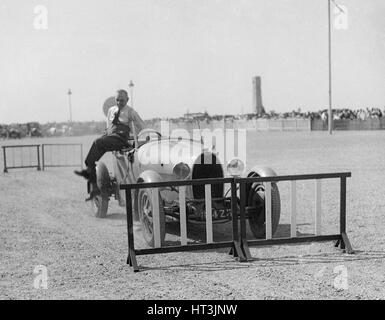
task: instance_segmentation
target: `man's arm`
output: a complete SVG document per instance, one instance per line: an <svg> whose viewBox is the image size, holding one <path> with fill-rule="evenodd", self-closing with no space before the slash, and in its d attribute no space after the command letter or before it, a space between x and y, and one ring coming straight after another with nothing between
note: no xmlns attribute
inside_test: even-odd
<svg viewBox="0 0 385 320"><path fill-rule="evenodd" d="M132 119L134 123L135 127L136 134L140 133L139 132L145 128L145 124L144 122L139 115L135 110L132 110Z"/></svg>

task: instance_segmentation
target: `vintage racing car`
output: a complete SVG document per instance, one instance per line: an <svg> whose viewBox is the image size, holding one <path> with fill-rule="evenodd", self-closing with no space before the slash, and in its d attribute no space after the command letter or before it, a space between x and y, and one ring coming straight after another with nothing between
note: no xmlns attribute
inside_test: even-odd
<svg viewBox="0 0 385 320"><path fill-rule="evenodd" d="M97 185L101 192L98 196L92 199L92 206L96 217L106 217L110 198L114 196L121 206L125 206L125 191L118 188L122 184L168 181L186 179L218 178L243 174L244 177L258 177L275 176L276 174L271 168L254 166L245 173L244 163L238 159L232 159L225 168L214 150L205 150L203 142L190 139L164 137L154 129L144 129L129 141L127 148L113 152L113 173L110 173L105 164L99 161L96 168L97 176ZM265 189L263 184L259 183L247 184L247 203L249 227L256 238L265 238ZM153 206L150 189L137 189L133 195L133 216L135 221L140 221L144 238L150 246L154 246L154 238L152 218ZM159 205L161 237L162 242L165 237L165 225L167 220L179 218L179 203L178 188L168 187L159 189ZM187 223L205 223L205 190L203 185L186 186L186 205ZM232 215L229 193L224 184L213 184L212 189L212 223L231 221ZM272 233L276 231L280 217L280 196L277 184L272 182ZM159 154L168 153L177 143L183 157L176 161L163 161ZM152 158L151 154L156 154L157 158Z"/></svg>

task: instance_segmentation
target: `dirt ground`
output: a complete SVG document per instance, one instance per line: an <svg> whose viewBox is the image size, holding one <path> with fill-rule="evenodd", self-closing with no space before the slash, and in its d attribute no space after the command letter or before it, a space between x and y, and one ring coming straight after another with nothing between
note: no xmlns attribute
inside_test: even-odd
<svg viewBox="0 0 385 320"><path fill-rule="evenodd" d="M297 174L348 171L353 172L347 183L347 231L356 254L352 255L341 253L331 242L296 245L284 245L250 249L255 260L241 263L233 259L227 249L140 256L136 257L142 272L135 273L126 263L127 253L127 232L125 211L112 199L107 219L95 219L86 201L85 181L78 177L68 168L47 168L44 172L33 169L17 169L0 176L0 299L236 299L385 299L385 188L384 183L385 161L385 131L363 132L334 132L331 137L325 132L297 133L248 133L247 168L257 164L272 166L279 174ZM338 181L327 180L322 184L322 232L326 234L338 231ZM314 182L298 183L298 234L312 234L314 221ZM280 182L282 216L276 237L287 235L289 224L289 186ZM20 141L3 141L1 144L57 142L82 142L86 153L93 137L27 139ZM34 286L39 275L38 266L44 266L47 271L47 288ZM226 239L229 226L223 226L214 233L215 239ZM141 225L134 225L136 246L144 246L140 231ZM173 226L169 224L167 237L170 241L179 239ZM199 234L199 229L189 235Z"/></svg>

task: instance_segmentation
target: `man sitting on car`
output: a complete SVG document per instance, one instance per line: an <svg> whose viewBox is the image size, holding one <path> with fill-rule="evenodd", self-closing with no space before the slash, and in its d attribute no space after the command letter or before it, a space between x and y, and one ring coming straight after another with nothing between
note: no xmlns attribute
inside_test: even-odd
<svg viewBox="0 0 385 320"><path fill-rule="evenodd" d="M93 185L89 200L98 194L98 190L96 186L96 162L108 151L116 151L128 146L128 141L131 131L133 131L132 125L135 126L136 133L140 132L145 126L144 122L133 108L127 105L129 99L128 96L127 91L121 89L116 92L116 105L109 108L107 115L107 128L104 134L100 137L96 139L93 143L85 160L86 168L85 170L75 171L75 173L89 180Z"/></svg>

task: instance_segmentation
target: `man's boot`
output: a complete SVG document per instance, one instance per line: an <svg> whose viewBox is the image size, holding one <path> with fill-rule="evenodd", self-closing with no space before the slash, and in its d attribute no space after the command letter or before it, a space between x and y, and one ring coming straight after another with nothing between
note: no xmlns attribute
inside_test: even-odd
<svg viewBox="0 0 385 320"><path fill-rule="evenodd" d="M87 167L87 169L79 170L81 171L75 170L74 173L76 174L83 177L88 180L90 180L91 176L91 169Z"/></svg>

